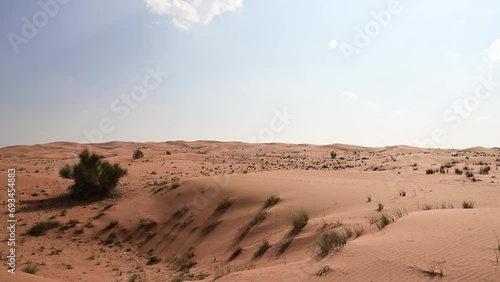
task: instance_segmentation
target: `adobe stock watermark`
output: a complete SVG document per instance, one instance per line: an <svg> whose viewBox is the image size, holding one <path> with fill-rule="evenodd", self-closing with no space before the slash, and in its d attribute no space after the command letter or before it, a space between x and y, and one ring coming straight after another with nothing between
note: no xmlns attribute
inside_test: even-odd
<svg viewBox="0 0 500 282"><path fill-rule="evenodd" d="M159 65L156 65L155 70L149 66L145 68L146 74L143 78L141 84L136 86L131 89L130 94L121 94L120 98L113 100L110 106L111 112L115 114L115 118L122 121L128 118L132 110L138 107L140 103L144 101L147 97L149 92L156 90L163 81L168 75L168 73L161 71ZM82 133L90 143L101 143L104 139L104 135L112 133L116 128L114 121L108 117L104 117L99 122L96 128L88 130L83 128Z"/></svg>
<svg viewBox="0 0 500 282"><path fill-rule="evenodd" d="M247 140L251 143L254 143L258 141L260 143L269 143L274 141L275 134L283 131L289 125L291 120L295 119L295 115L287 113L286 107L283 107L281 111L274 109L273 112L274 114L270 120L268 126L260 129L256 136L249 136Z"/></svg>
<svg viewBox="0 0 500 282"><path fill-rule="evenodd" d="M415 146L421 148L437 148L442 146L448 139L448 133L452 130L456 130L463 125L466 120L472 117L473 113L479 108L481 103L492 97L497 91L500 86L500 81L494 81L493 72L484 70L480 75L476 86L473 93L453 102L450 108L445 111L442 116L443 120L450 128L444 127L437 127L431 130L427 138L415 140ZM405 182L406 176L399 174L393 174L389 172L385 177L392 192L396 192L396 187L400 188L400 184ZM413 164L418 164L426 157L419 154L411 154L406 160L406 166L409 170L413 170Z"/></svg>
<svg viewBox="0 0 500 282"><path fill-rule="evenodd" d="M362 29L358 27L355 28L355 33L352 44L345 42L340 42L340 48L347 62L351 63L353 55L357 55L361 54L362 50L368 46L372 41L376 37L386 28L390 25L394 16L400 14L404 9L399 0L390 0L388 3L386 8L377 12L373 11L370 13L373 19L367 22ZM330 44L331 48L336 48L336 44Z"/></svg>
<svg viewBox="0 0 500 282"><path fill-rule="evenodd" d="M24 17L21 18L22 24L20 31L20 33L8 32L7 37L15 53L18 54L20 50L19 47L23 44L28 44L30 40L34 38L38 34L40 29L44 28L49 22L50 18L54 18L59 12L61 7L66 4L70 2L70 0L40 0L38 3L40 10L36 11L30 18Z"/></svg>
<svg viewBox="0 0 500 282"><path fill-rule="evenodd" d="M445 123L451 125L451 129L456 130L463 125L464 121L470 118L475 111L480 107L481 103L490 98L494 94L495 94L500 86L500 81L493 81L493 71L483 70L479 77L478 82L474 90L474 93L453 102L452 107L445 111L443 115L443 119ZM445 143L448 138L446 130L440 127L438 127L431 131L429 138L414 141L418 147L430 147L434 148L441 144Z"/></svg>

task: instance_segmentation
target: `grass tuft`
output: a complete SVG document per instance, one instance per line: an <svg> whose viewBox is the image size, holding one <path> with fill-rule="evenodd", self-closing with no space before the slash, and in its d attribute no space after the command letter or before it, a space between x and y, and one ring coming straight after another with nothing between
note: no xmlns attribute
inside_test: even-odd
<svg viewBox="0 0 500 282"><path fill-rule="evenodd" d="M307 224L309 219L309 215L303 210L300 210L292 219L292 224L293 226L292 233L296 234L302 230Z"/></svg>
<svg viewBox="0 0 500 282"><path fill-rule="evenodd" d="M59 221L43 221L35 223L28 231L27 234L33 236L40 236L45 234L48 230L59 227L62 225Z"/></svg>
<svg viewBox="0 0 500 282"><path fill-rule="evenodd" d="M281 200L279 196L275 195L270 195L266 200L263 206L264 210L265 209L269 208L275 205Z"/></svg>
<svg viewBox="0 0 500 282"><path fill-rule="evenodd" d="M284 253L285 251L290 245L293 239L294 238L289 237L285 239L280 243L279 243L277 251L278 255L280 255Z"/></svg>
<svg viewBox="0 0 500 282"><path fill-rule="evenodd" d="M213 231L213 230L223 221L216 218L211 218L203 228L202 227L201 233L204 235L206 235Z"/></svg>
<svg viewBox="0 0 500 282"><path fill-rule="evenodd" d="M424 211L428 210L432 210L432 205L427 203L423 205L422 208Z"/></svg>
<svg viewBox="0 0 500 282"><path fill-rule="evenodd" d="M241 241L249 232L253 227L259 224L263 221L264 221L267 216L268 212L264 210L260 210L257 214L255 214L251 221L250 221L242 227L240 229L236 239L237 241Z"/></svg>
<svg viewBox="0 0 500 282"><path fill-rule="evenodd" d="M265 239L264 239L259 246L257 250L253 255L253 258L258 258L264 255L267 250L268 250L270 246L269 242Z"/></svg>
<svg viewBox="0 0 500 282"><path fill-rule="evenodd" d="M370 224L376 224L380 231L381 230L391 223L394 220L385 214L381 214L381 215L374 217L370 218Z"/></svg>
<svg viewBox="0 0 500 282"><path fill-rule="evenodd" d="M473 209L475 204L474 202L470 201L463 201L462 203L462 207L465 209Z"/></svg>
<svg viewBox="0 0 500 282"><path fill-rule="evenodd" d="M398 209L394 211L394 217L397 219L401 218L408 215L408 213L406 209L407 208L400 208L402 209Z"/></svg>
<svg viewBox="0 0 500 282"><path fill-rule="evenodd" d="M232 253L231 254L229 258L229 261L232 261L233 260L241 254L242 250L243 249L239 246L238 246L234 248Z"/></svg>
<svg viewBox="0 0 500 282"><path fill-rule="evenodd" d="M40 269L40 265L31 261L27 261L26 265L22 268L22 271L26 273L32 274L36 274Z"/></svg>
<svg viewBox="0 0 500 282"><path fill-rule="evenodd" d="M335 231L331 231L333 232L322 234L320 238L319 238L317 242L318 250L317 255L320 257L324 257L331 253L333 251L339 251L347 242L348 237L347 235L343 233L339 233Z"/></svg>
<svg viewBox="0 0 500 282"><path fill-rule="evenodd" d="M216 213L221 213L228 209L228 208L232 206L235 201L232 199L228 197L226 197L218 202L216 210Z"/></svg>

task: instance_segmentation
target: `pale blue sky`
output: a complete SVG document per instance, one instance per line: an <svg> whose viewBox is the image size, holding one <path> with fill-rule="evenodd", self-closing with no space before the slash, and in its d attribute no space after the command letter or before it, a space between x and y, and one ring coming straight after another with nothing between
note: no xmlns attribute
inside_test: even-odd
<svg viewBox="0 0 500 282"><path fill-rule="evenodd" d="M500 146L500 22L500 1L335 1L204 0L182 1L161 0L63 1L49 0L27 1L7 0L0 2L0 62L1 101L0 106L0 146L67 141L83 142L120 140L124 141L209 140L329 144L344 143L370 146L405 145L463 148L478 145L490 147ZM144 99L128 107L129 115L115 107L127 105L119 100L143 85L143 79L148 76L148 67L169 73ZM355 37L374 24L378 26L366 47L356 45ZM480 97L474 90L482 87L480 77L486 78L492 76L490 91L483 87ZM275 113L285 109L292 117L284 127ZM347 45L357 49L358 53L347 59L344 52ZM102 132L98 125L105 119L111 129ZM386 23L377 23L373 13L380 14ZM469 106L463 104L466 97Z"/></svg>

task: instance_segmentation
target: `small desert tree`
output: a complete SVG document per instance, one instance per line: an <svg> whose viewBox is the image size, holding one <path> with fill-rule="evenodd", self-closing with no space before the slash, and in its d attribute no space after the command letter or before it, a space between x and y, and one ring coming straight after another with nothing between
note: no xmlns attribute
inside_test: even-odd
<svg viewBox="0 0 500 282"><path fill-rule="evenodd" d="M127 174L127 169L122 169L118 163L111 164L107 161L103 160L103 156L93 153L92 154L86 149L79 154L79 163L72 165L66 165L60 169L59 174L62 178L74 180L74 184L70 188L72 196L76 198L84 198L96 196L109 196L111 191L118 185L119 179Z"/></svg>

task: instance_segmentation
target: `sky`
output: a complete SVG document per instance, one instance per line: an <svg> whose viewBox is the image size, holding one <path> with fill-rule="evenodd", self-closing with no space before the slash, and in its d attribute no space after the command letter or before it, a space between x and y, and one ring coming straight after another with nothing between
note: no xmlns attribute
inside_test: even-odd
<svg viewBox="0 0 500 282"><path fill-rule="evenodd" d="M210 140L267 143L273 142L323 144L342 143L366 146L404 145L441 148L500 147L500 2L493 0L423 1L385 0L378 1L202 0L25 0L0 0L0 146L39 144L60 141L91 143L114 141L161 142L171 140Z"/></svg>

